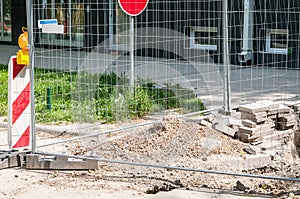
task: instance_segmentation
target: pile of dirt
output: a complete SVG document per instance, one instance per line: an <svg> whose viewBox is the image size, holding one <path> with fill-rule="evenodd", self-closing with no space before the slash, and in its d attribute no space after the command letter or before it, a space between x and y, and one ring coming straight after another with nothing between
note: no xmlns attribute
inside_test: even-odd
<svg viewBox="0 0 300 199"><path fill-rule="evenodd" d="M190 123L178 118L169 116L164 118L161 122L156 123L148 128L132 130L123 136L111 137L108 141L100 143L98 141L96 146L92 146L93 142L88 143L91 149L92 147L92 154L96 154L98 157L110 159L120 159L125 161L161 163L165 164L174 163L183 158L187 158L200 159L207 156L220 154L227 155L239 155L243 150L244 144L237 140L228 137L220 132L196 123Z"/></svg>
<svg viewBox="0 0 300 199"><path fill-rule="evenodd" d="M187 125L184 121L174 118L164 118L163 122L155 124L151 127L142 131L137 133L131 132L131 135L122 138L111 142L114 146L121 148L127 151L134 152L144 155L148 155L152 153L165 148L170 142L175 140L179 142L183 142L181 131L182 133L183 129L192 133L197 132L201 132L202 129L194 125Z"/></svg>

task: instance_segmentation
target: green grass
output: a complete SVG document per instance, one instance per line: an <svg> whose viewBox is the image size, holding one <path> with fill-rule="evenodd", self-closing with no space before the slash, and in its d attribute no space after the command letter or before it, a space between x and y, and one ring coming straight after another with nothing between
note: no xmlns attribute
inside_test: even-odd
<svg viewBox="0 0 300 199"><path fill-rule="evenodd" d="M60 122L65 121L70 122L74 121L72 110L72 97L71 95L74 89L76 80L76 75L74 74L58 72L54 72L45 70L35 70L35 100L36 118L38 122L46 123L53 122ZM52 98L52 109L50 110L47 109L47 88L50 88L52 91L51 100Z"/></svg>
<svg viewBox="0 0 300 199"><path fill-rule="evenodd" d="M146 81L140 80L133 92L129 88L129 79L112 73L108 74L77 74L37 69L35 72L35 98L36 120L40 123L54 123L79 121L86 122L92 122L100 120L103 122L113 122L142 117L151 112L174 108L180 108L184 112L204 110L205 108L201 100L195 97L192 91L182 88L178 85L172 86L167 84L167 88L161 89L155 88L155 82L142 83ZM0 68L0 81L2 86L0 88L0 116L7 115L8 83L8 67L3 65ZM51 89L52 93L51 98L52 103L51 110L47 109L47 89Z"/></svg>
<svg viewBox="0 0 300 199"><path fill-rule="evenodd" d="M0 116L7 115L8 107L8 67L4 65L0 65L0 99Z"/></svg>

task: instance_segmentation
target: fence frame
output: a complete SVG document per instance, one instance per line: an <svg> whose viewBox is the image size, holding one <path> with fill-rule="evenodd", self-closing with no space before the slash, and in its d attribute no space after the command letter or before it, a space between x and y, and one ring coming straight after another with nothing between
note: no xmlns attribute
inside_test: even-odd
<svg viewBox="0 0 300 199"><path fill-rule="evenodd" d="M40 152L37 151L37 148L43 147L48 145L37 146L36 129L35 111L35 107L34 100L35 102L34 87L34 64L35 48L33 36L33 0L26 1L27 17L27 21L29 36L29 46L30 62L31 100L31 110L32 114L31 119L32 153L34 154L49 155L59 155L55 154ZM156 168L171 169L179 170L184 171L189 171L205 173L237 176L244 177L257 178L279 180L300 182L300 178L293 178L283 177L269 176L249 174L226 172L217 171L211 170L207 170L192 168L185 168L170 166L150 164L146 164L134 162L130 162L97 158L84 157L79 156L63 155L71 158L78 158L96 160L102 162L139 166ZM223 85L223 110L226 113L230 113L231 109L231 94L232 96L230 85L231 77L230 79L229 42L228 27L229 29L228 20L228 9L227 0L223 0L223 16L222 25L224 31L222 41L223 39L223 48L224 52L223 59L224 70ZM55 144L69 141L93 136L112 132L111 130L106 132L98 133L85 136L82 136L69 139L54 143ZM124 128L121 130L128 129L138 127L139 125L134 126L129 128ZM207 111L193 113L196 115L200 113L207 112ZM131 61L135 60L134 59L132 51L131 54L132 54ZM131 44L133 47L133 39L131 36ZM133 88L133 77L131 80L131 85ZM132 25L130 30L133 31ZM113 131L117 131L121 129L117 129ZM130 66L134 68L134 65ZM135 76L132 73L131 76ZM147 124L141 124L144 125L149 125Z"/></svg>

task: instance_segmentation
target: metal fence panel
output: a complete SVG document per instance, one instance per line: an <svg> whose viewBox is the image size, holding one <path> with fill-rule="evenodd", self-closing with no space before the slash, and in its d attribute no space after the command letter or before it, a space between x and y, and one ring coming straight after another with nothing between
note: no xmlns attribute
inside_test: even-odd
<svg viewBox="0 0 300 199"><path fill-rule="evenodd" d="M293 164L292 137L293 132L290 124L286 132L274 125L270 127L271 136L261 141L263 145L252 145L229 136L231 129L236 133L242 124L240 118L228 118L224 116L216 116L219 109L224 110L225 104L242 115L240 105L266 100L290 106L287 113L293 116L291 107L297 107L300 87L299 75L299 1L268 0L260 1L252 0L238 1L232 0L224 1L218 0L150 1L144 12L135 18L134 29L134 68L131 61L130 18L120 8L117 1L111 0L106 2L73 0L60 1L36 0L33 3L33 25L34 52L37 147L39 152L43 152L79 156L88 156L107 161L153 166L160 165L172 168L193 168L210 173L226 173L240 175L251 175L256 174L262 177L271 178L265 175L288 177L280 171ZM57 19L58 28L63 26L60 33L49 33L45 27L38 27L37 21L43 19ZM261 174L261 169L277 163L277 169ZM222 133L209 127L221 126ZM267 120L257 121L255 125L262 125ZM274 119L266 113L262 118ZM208 121L207 126L198 125L199 121L203 124ZM224 2L228 6L224 15ZM250 139L253 129L246 136ZM260 130L261 134L268 132Z"/></svg>

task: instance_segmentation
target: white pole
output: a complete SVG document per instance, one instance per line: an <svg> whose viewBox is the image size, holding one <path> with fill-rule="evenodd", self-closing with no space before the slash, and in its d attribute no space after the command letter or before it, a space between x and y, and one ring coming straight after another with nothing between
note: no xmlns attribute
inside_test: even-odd
<svg viewBox="0 0 300 199"><path fill-rule="evenodd" d="M28 0L26 5L28 33L29 54L29 58L30 76L30 94L31 114L31 126L30 130L32 149L32 153L35 153L36 151L36 137L35 120L35 116L34 89L34 50L33 31L33 2L32 0Z"/></svg>
<svg viewBox="0 0 300 199"><path fill-rule="evenodd" d="M231 104L230 87L230 77L229 58L229 49L228 30L228 7L227 0L223 0L223 53L224 73L224 111L227 113L229 113L231 108Z"/></svg>
<svg viewBox="0 0 300 199"><path fill-rule="evenodd" d="M130 27L130 50L131 66L130 83L130 88L133 93L134 90L134 34L135 36L134 29L134 16L131 16Z"/></svg>

